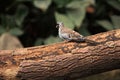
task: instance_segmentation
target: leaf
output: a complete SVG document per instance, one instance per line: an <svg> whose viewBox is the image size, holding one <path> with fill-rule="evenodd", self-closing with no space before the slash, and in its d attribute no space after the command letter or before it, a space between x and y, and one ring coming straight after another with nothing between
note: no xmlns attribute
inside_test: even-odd
<svg viewBox="0 0 120 80"><path fill-rule="evenodd" d="M7 26L5 26L9 29L15 27L16 27L15 20L16 19L12 16L8 15L6 15L6 20Z"/></svg>
<svg viewBox="0 0 120 80"><path fill-rule="evenodd" d="M15 0L19 2L24 2L28 1L29 2L34 1L32 0Z"/></svg>
<svg viewBox="0 0 120 80"><path fill-rule="evenodd" d="M90 5L91 5L95 4L95 0L74 0L68 4L67 5L66 7L69 8L78 8L83 6L86 7Z"/></svg>
<svg viewBox="0 0 120 80"><path fill-rule="evenodd" d="M89 31L84 27L80 27L80 34L83 34L85 36L91 35Z"/></svg>
<svg viewBox="0 0 120 80"><path fill-rule="evenodd" d="M58 7L62 7L66 6L69 2L74 1L72 0L54 0L52 1L56 3Z"/></svg>
<svg viewBox="0 0 120 80"><path fill-rule="evenodd" d="M9 33L16 36L19 36L23 34L23 31L21 29L17 28L13 28L11 29L10 29Z"/></svg>
<svg viewBox="0 0 120 80"><path fill-rule="evenodd" d="M79 25L80 27L82 23L84 18L85 18L86 8L88 5L93 4L93 1L95 0L74 0L70 1L70 3L66 4L66 10L67 14L62 14L56 13L56 17L57 21L61 21L64 22L65 25L73 29L76 24L77 28Z"/></svg>
<svg viewBox="0 0 120 80"><path fill-rule="evenodd" d="M90 33L87 29L88 23L86 22L84 22L81 26L79 30L79 33L85 36L91 35L90 34Z"/></svg>
<svg viewBox="0 0 120 80"><path fill-rule="evenodd" d="M15 18L16 24L20 27L21 27L24 19L27 15L28 13L28 8L24 5L19 5L15 14Z"/></svg>
<svg viewBox="0 0 120 80"><path fill-rule="evenodd" d="M115 29L116 29L120 28L120 16L113 15L115 16L111 16L111 19L113 23Z"/></svg>
<svg viewBox="0 0 120 80"><path fill-rule="evenodd" d="M97 21L97 23L103 27L108 30L112 30L113 29L113 25L108 21L107 20L103 20L101 21Z"/></svg>
<svg viewBox="0 0 120 80"><path fill-rule="evenodd" d="M52 1L50 0L34 0L34 2L33 2L36 7L41 9L42 11L46 11L50 5Z"/></svg>
<svg viewBox="0 0 120 80"><path fill-rule="evenodd" d="M1 21L2 28L3 26L4 28L8 26L7 25L6 16L2 14L0 15Z"/></svg>
<svg viewBox="0 0 120 80"><path fill-rule="evenodd" d="M68 18L66 14L61 14L56 12L55 15L55 19L56 17L57 22L63 22L65 26L70 28L73 29L74 29L74 25L70 19Z"/></svg>
<svg viewBox="0 0 120 80"><path fill-rule="evenodd" d="M86 12L84 8L79 8L77 9L71 10L67 10L67 12L68 16L77 27L80 26L81 26L82 23L85 17L85 14Z"/></svg>
<svg viewBox="0 0 120 80"><path fill-rule="evenodd" d="M86 0L86 1L88 4L89 5L95 5L95 0Z"/></svg>
<svg viewBox="0 0 120 80"><path fill-rule="evenodd" d="M0 34L2 34L6 32L6 31L1 25L0 27Z"/></svg>
<svg viewBox="0 0 120 80"><path fill-rule="evenodd" d="M89 1L91 0L75 0L73 1L66 6L68 9L67 11L66 11L69 17L72 21L78 28L79 25L80 27L85 17L86 11L86 7L90 5L91 3L92 5L94 0Z"/></svg>
<svg viewBox="0 0 120 80"><path fill-rule="evenodd" d="M17 26L15 25L15 21L14 16L8 15L1 15L1 23L2 27L6 28L4 29L9 29L9 28Z"/></svg>
<svg viewBox="0 0 120 80"><path fill-rule="evenodd" d="M59 42L61 41L61 39L57 37L50 36L50 37L46 39L44 43L47 44L49 44Z"/></svg>
<svg viewBox="0 0 120 80"><path fill-rule="evenodd" d="M35 41L35 46L37 46L43 44L43 42L44 40L40 38Z"/></svg>
<svg viewBox="0 0 120 80"><path fill-rule="evenodd" d="M116 0L107 0L107 3L115 8L120 11L120 1Z"/></svg>

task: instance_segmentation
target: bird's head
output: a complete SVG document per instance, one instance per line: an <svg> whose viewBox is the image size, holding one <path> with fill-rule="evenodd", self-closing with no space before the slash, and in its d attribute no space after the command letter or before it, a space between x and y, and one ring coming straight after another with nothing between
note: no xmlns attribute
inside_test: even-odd
<svg viewBox="0 0 120 80"><path fill-rule="evenodd" d="M56 28L64 27L64 24L61 22L57 22Z"/></svg>

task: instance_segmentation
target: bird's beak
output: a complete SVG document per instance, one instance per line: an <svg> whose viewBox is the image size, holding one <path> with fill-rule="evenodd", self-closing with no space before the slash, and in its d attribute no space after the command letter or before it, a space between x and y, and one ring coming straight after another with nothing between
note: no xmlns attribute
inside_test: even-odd
<svg viewBox="0 0 120 80"><path fill-rule="evenodd" d="M57 23L56 28L59 28L59 24L58 25Z"/></svg>

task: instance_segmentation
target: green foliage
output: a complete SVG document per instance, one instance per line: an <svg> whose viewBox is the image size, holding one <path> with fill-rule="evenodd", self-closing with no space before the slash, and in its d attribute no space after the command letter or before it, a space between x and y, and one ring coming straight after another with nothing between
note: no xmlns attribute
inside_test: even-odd
<svg viewBox="0 0 120 80"><path fill-rule="evenodd" d="M28 8L24 5L19 5L15 13L15 21L17 26L22 27L22 23L23 23L25 17L27 16L28 12Z"/></svg>
<svg viewBox="0 0 120 80"><path fill-rule="evenodd" d="M98 32L101 32L101 30L105 31L114 29L118 29L120 24L119 22L120 18L120 15L118 15L119 10L120 12L120 0L16 0L12 1L6 5L3 6L5 6L4 9L7 10L6 13L5 13L1 11L0 14L1 17L0 18L1 19L0 26L0 34L7 32L11 33L13 35L18 36L22 35L20 36L27 35L24 33L24 29L28 35L31 36L30 34L36 38L29 38L31 40L25 40L28 41L34 41L32 45L48 44L61 41L58 37L53 37L53 35L57 36L56 35L55 25L53 27L53 23L58 22L63 22L67 28L68 27L74 29L83 35L88 36L86 35L94 34ZM44 36L46 37L37 36L37 34ZM42 30L46 30L46 32L42 32ZM89 12L92 10L93 8L93 12ZM112 10L117 10L118 12L114 11ZM96 7L96 11L94 10ZM101 26L101 29L97 29L100 28ZM27 26L28 28L25 27ZM117 12L117 16L116 14ZM88 15L89 13L89 17ZM39 25L39 29L38 27ZM33 28L34 26L34 30Z"/></svg>
<svg viewBox="0 0 120 80"><path fill-rule="evenodd" d="M9 33L13 35L18 36L23 34L23 31L19 28L15 28L17 27L11 29L10 28Z"/></svg>
<svg viewBox="0 0 120 80"><path fill-rule="evenodd" d="M47 44L49 44L61 41L61 39L57 37L55 37L51 36L47 38L44 43Z"/></svg>
<svg viewBox="0 0 120 80"><path fill-rule="evenodd" d="M120 1L118 0L107 0L107 3L120 11Z"/></svg>
<svg viewBox="0 0 120 80"><path fill-rule="evenodd" d="M57 21L57 22L61 21L67 25L65 26L70 26L71 25L70 29L71 27L73 30L75 26L80 27L85 17L86 9L86 7L90 5L91 3L90 4L89 0L71 0L73 1L69 0L71 1L67 0L70 2L65 5L63 5L66 9L65 13L66 11L66 13L63 14L59 13L60 14L55 16ZM62 15L66 15L61 17L59 15L61 14ZM94 0L90 0L92 1ZM63 18L64 17L66 18Z"/></svg>
<svg viewBox="0 0 120 80"><path fill-rule="evenodd" d="M115 29L119 29L120 27L120 22L119 24L120 18L120 16L115 15L111 15L110 18L111 18L111 22L107 20L98 21L98 23L106 29L109 30ZM106 0L107 3L114 8L120 11L120 1L118 0Z"/></svg>
<svg viewBox="0 0 120 80"><path fill-rule="evenodd" d="M1 21L0 34L2 34L6 32L8 32L12 34L13 35L18 36L23 34L23 31L21 30L24 19L27 15L28 14L28 10L26 6L24 5L18 5L17 9L14 15L5 15L1 14Z"/></svg>
<svg viewBox="0 0 120 80"><path fill-rule="evenodd" d="M0 26L0 34L4 33L5 31L5 29L4 28Z"/></svg>
<svg viewBox="0 0 120 80"><path fill-rule="evenodd" d="M63 8L63 6L66 10L64 11L67 13L62 14L64 13L57 12L55 13L55 17L57 22L61 22L61 21L67 25L65 26L68 26L73 29L75 26L79 27L82 23L83 20L85 16L86 11L86 7L90 5L92 3L93 3L94 0L53 0L53 3L54 1L57 5L57 8ZM49 6L50 6L51 0L42 0L44 1L40 0L35 0L34 3L34 5L44 11L46 11Z"/></svg>
<svg viewBox="0 0 120 80"><path fill-rule="evenodd" d="M113 29L113 25L108 21L107 20L103 20L101 21L97 21L97 23L103 27L108 30L112 30Z"/></svg>
<svg viewBox="0 0 120 80"><path fill-rule="evenodd" d="M115 29L119 29L120 27L120 16L113 15L112 17L111 15L111 18L113 25Z"/></svg>
<svg viewBox="0 0 120 80"><path fill-rule="evenodd" d="M87 29L88 24L89 23L85 22L81 25L80 29L76 29L80 31L78 32L82 34L85 36L87 36L91 34Z"/></svg>
<svg viewBox="0 0 120 80"><path fill-rule="evenodd" d="M71 20L74 24L74 26L80 27L82 23L84 18L85 18L86 8L87 7L84 2L83 4L83 1L77 1L79 0L75 1L67 5L68 11L67 9L67 14L69 18L69 20ZM75 5L77 6L74 6ZM81 7L81 5L82 5L82 6Z"/></svg>
<svg viewBox="0 0 120 80"><path fill-rule="evenodd" d="M119 29L120 27L120 21L119 23L120 19L120 16L116 16L115 15L111 16L111 21L113 22L111 22L107 20L97 21L97 23L103 27L108 30L117 29Z"/></svg>
<svg viewBox="0 0 120 80"><path fill-rule="evenodd" d="M56 3L58 8L60 8L65 6L69 3L75 0L54 0L52 1Z"/></svg>
<svg viewBox="0 0 120 80"><path fill-rule="evenodd" d="M35 46L42 45L44 41L43 39L39 38L35 41L35 45L34 43Z"/></svg>
<svg viewBox="0 0 120 80"><path fill-rule="evenodd" d="M52 1L53 0L34 0L33 2L35 6L39 8L44 11L46 11L50 5Z"/></svg>
<svg viewBox="0 0 120 80"><path fill-rule="evenodd" d="M62 22L60 21L64 22L65 26L67 26L72 29L74 29L74 26L72 22L67 16L68 15L58 13L58 12L55 13L56 19L59 23L60 22Z"/></svg>

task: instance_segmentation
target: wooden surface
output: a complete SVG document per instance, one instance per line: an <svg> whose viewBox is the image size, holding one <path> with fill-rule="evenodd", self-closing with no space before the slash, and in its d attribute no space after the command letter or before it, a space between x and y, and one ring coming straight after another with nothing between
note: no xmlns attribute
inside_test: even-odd
<svg viewBox="0 0 120 80"><path fill-rule="evenodd" d="M21 79L28 80L57 80L55 79L64 80L71 80L99 73L112 70L115 69L119 69L120 67L120 29L116 30L110 31L109 32L101 33L91 36L87 37L87 38L96 42L97 43L92 43L84 42L80 43L76 42L66 42L56 43L51 45L39 46L34 47L24 48L13 50L0 50L0 80L23 80Z"/></svg>

